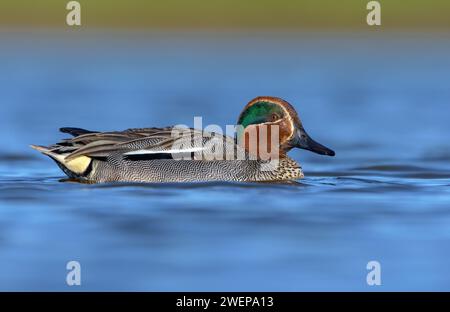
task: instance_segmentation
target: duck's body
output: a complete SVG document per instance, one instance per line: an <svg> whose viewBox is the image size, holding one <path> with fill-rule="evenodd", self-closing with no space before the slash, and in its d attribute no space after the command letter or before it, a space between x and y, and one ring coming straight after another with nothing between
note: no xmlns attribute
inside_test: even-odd
<svg viewBox="0 0 450 312"><path fill-rule="evenodd" d="M268 97L261 97L249 102L240 117L238 124L242 124L244 129L251 125L257 127L263 124L269 124L268 120L278 123L288 120L290 128L286 130L280 125L279 152L274 166L271 160L264 160L251 152L247 145L241 144L233 138L215 133L204 132L192 129L166 128L143 128L114 132L97 132L76 128L61 128L62 132L71 134L73 138L64 140L48 147L32 146L55 161L64 172L71 178L89 182L111 182L115 181L138 182L183 182L206 181L283 181L303 178L303 173L299 164L286 155L286 151L293 147L293 141L298 136L295 132L300 125L297 117L289 114L293 108L286 102L280 99ZM278 120L274 120L274 115L268 116L266 121L261 120L261 114L267 114L266 105L289 105L284 108L286 116L281 116L282 112L277 109L275 113L280 115ZM330 149L317 152L334 154ZM196 135L201 135L200 146L198 140Z"/></svg>
<svg viewBox="0 0 450 312"><path fill-rule="evenodd" d="M303 174L299 165L293 160L287 157L281 159L279 168L275 170L265 170L264 165L267 161L249 159L248 154L239 147L232 138L215 134L215 138L222 139L224 143L229 143L235 151L233 158L226 159L227 151L224 147L224 160L198 160L192 159L178 160L170 149L173 142L172 135L173 127L165 128L152 128L130 129L118 132L92 132L87 130L75 128L60 128L61 132L73 134L74 138L64 140L54 145L48 147L36 146L32 147L51 157L70 178L94 182L110 182L117 181L140 182L183 182L206 181L275 181L297 179L302 178ZM244 153L245 159L238 159L239 152ZM202 133L206 137L211 137L211 133ZM197 133L194 129L188 130ZM208 139L203 142L207 143Z"/></svg>

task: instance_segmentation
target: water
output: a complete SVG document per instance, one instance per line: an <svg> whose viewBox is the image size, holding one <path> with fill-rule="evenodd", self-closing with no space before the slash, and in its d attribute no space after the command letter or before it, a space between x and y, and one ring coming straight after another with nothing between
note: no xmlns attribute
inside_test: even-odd
<svg viewBox="0 0 450 312"><path fill-rule="evenodd" d="M0 132L0 290L259 290L450 290L449 246L450 238L450 114L450 41L447 34L379 33L253 33L243 34L181 33L33 32L1 33L0 56ZM279 95L295 105L311 137L337 151L336 158L325 157L304 151L292 151L291 156L301 162L307 177L295 184L211 183L181 184L108 184L90 185L59 181L65 176L52 162L29 148L28 144L49 144L65 136L56 131L60 126L74 126L97 130L117 130L131 127L160 126L182 123L192 125L194 116L202 116L204 124L226 125L234 122L245 103L257 95ZM75 289L66 285L66 263L71 260L80 261L82 269L82 286ZM372 260L380 261L383 285L376 288L366 285L367 263Z"/></svg>

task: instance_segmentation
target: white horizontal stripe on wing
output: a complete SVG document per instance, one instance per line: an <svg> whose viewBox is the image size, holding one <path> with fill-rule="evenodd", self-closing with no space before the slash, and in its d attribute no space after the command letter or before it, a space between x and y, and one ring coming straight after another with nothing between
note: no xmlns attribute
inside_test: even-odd
<svg viewBox="0 0 450 312"><path fill-rule="evenodd" d="M176 153L185 153L201 151L205 148L201 147L196 147L194 148L183 149L177 150L178 149L162 150L147 150L145 149L133 151L125 153L123 154L128 156L137 155L154 154L171 153L169 154Z"/></svg>

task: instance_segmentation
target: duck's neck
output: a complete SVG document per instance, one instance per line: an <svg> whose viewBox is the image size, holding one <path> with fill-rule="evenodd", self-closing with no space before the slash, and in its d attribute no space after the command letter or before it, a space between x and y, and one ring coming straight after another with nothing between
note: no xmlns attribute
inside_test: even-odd
<svg viewBox="0 0 450 312"><path fill-rule="evenodd" d="M250 125L244 129L240 126L235 135L235 140L236 144L244 148L247 153L257 159L261 159L265 160L282 158L286 157L286 151L280 146L279 135L278 133L273 133L271 127L269 127L265 124L257 124L253 125Z"/></svg>

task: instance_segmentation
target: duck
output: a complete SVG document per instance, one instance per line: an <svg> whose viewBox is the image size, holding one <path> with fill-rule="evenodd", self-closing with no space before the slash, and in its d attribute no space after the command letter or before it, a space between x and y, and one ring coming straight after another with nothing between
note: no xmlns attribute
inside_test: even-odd
<svg viewBox="0 0 450 312"><path fill-rule="evenodd" d="M260 96L251 100L243 109L238 118L235 136L225 135L218 132L209 132L191 128L174 126L169 127L133 128L122 131L100 132L71 127L60 128L61 132L72 136L49 146L31 145L32 148L51 158L71 180L90 183L129 182L146 182L150 183L181 182L231 181L242 182L266 182L295 181L305 177L299 163L286 154L293 148L305 149L321 155L336 156L334 151L315 141L307 134L294 107L289 103L281 98L269 96ZM271 157L260 151L263 144ZM265 135L261 134L262 129L269 129ZM272 136L276 131L278 136Z"/></svg>

